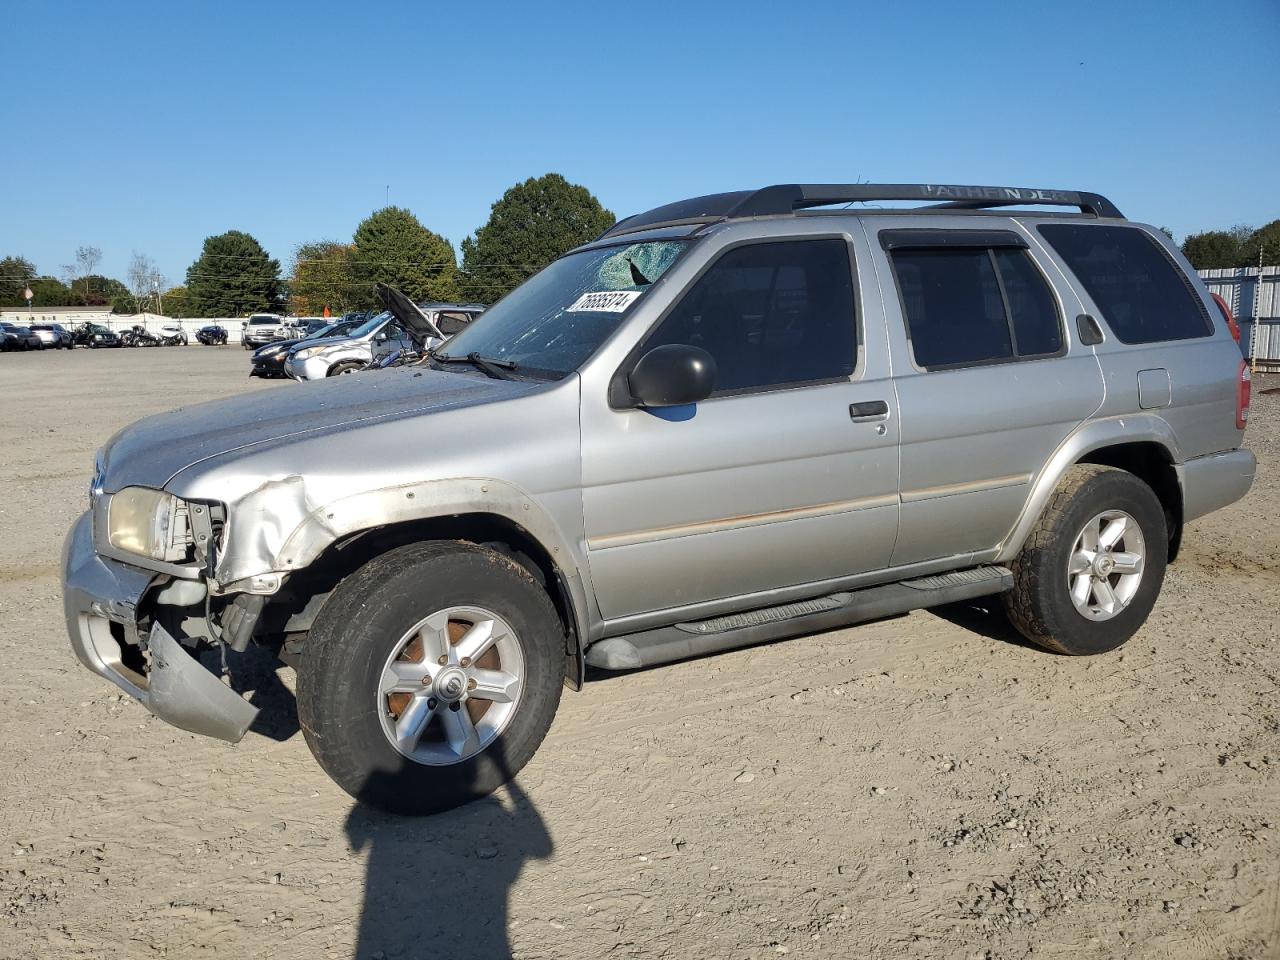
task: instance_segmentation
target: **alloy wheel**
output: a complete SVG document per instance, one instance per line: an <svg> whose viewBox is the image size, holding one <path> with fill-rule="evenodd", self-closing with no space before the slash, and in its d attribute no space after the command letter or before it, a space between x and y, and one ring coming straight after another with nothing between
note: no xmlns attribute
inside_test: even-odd
<svg viewBox="0 0 1280 960"><path fill-rule="evenodd" d="M497 614L479 607L462 606L439 610L415 624L396 643L381 672L377 692L377 708L387 740L401 754L424 765L451 765L467 760L484 750L506 728L519 703L525 676L525 661L521 643L509 625Z"/></svg>
<svg viewBox="0 0 1280 960"><path fill-rule="evenodd" d="M1132 516L1122 510L1107 510L1091 519L1078 534L1069 559L1067 575L1068 587L1073 605L1082 616L1095 621L1109 620L1123 611L1135 596L1141 583L1146 559L1146 545L1140 526Z"/></svg>

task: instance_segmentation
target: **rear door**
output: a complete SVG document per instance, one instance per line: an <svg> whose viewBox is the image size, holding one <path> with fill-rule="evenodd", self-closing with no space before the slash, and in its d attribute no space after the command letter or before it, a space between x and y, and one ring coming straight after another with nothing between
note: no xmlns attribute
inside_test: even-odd
<svg viewBox="0 0 1280 960"><path fill-rule="evenodd" d="M1012 529L1030 494L1032 482L1061 442L1103 403L1103 382L1093 350L1072 341L1066 318L1080 313L1080 302L1059 274L1038 262L1025 235L1009 221L993 220L998 229L972 229L975 217L960 225L941 229L921 218L905 227L882 225L873 237L894 354L894 382L902 421L900 530L892 557L895 566L948 557L967 558L998 545Z"/></svg>

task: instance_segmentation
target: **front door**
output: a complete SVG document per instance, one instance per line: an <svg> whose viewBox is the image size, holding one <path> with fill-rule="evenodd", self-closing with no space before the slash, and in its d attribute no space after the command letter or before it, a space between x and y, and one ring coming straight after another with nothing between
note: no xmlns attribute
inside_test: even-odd
<svg viewBox="0 0 1280 960"><path fill-rule="evenodd" d="M374 335L371 346L372 350L372 358L375 362L395 352L412 348L413 344L412 340L402 326L395 322L390 322Z"/></svg>
<svg viewBox="0 0 1280 960"><path fill-rule="evenodd" d="M711 398L692 407L663 410L610 409L602 398L584 398L583 429L584 518L591 580L604 618L616 619L738 598L738 606L769 603L769 591L887 567L897 530L897 413L888 372L881 313L865 324L874 334L860 336L849 238L825 236L750 243L725 249L677 300L640 350L674 342L705 348L717 360L717 388Z"/></svg>

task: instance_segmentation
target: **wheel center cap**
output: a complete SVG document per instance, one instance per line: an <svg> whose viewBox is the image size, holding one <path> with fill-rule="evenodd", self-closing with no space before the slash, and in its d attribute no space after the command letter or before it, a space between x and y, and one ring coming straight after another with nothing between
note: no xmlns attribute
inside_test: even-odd
<svg viewBox="0 0 1280 960"><path fill-rule="evenodd" d="M1100 577L1107 577L1114 571L1115 561L1109 556L1105 555L1101 555L1096 558L1094 564L1095 574Z"/></svg>
<svg viewBox="0 0 1280 960"><path fill-rule="evenodd" d="M467 679L465 674L460 668L452 667L438 675L435 688L437 697L446 702L457 702L467 689Z"/></svg>

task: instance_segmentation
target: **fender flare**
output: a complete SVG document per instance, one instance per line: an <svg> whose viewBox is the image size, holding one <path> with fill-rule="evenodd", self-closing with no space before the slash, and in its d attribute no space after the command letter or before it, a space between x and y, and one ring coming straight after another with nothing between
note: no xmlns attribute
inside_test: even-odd
<svg viewBox="0 0 1280 960"><path fill-rule="evenodd" d="M1183 458L1176 437L1166 421L1158 417L1145 414L1135 414L1088 421L1068 436L1053 453L1033 482L1032 491L1014 527L999 545L995 563L1008 563L1018 554L1052 494L1070 468L1088 453L1107 447L1133 443L1154 443L1161 447L1174 465L1180 464ZM1177 470L1180 489L1182 485L1182 472Z"/></svg>

